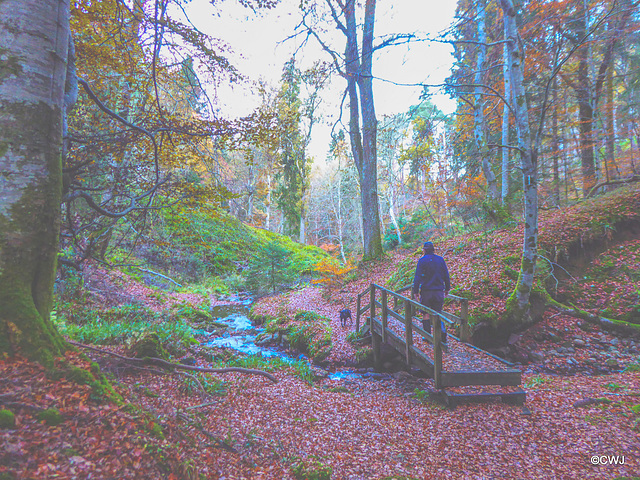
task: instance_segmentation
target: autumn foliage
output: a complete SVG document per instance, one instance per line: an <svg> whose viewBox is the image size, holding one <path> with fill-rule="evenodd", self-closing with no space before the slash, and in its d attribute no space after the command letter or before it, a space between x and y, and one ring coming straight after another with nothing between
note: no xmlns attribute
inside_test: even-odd
<svg viewBox="0 0 640 480"><path fill-rule="evenodd" d="M342 287L344 285L346 274L354 270L356 267L349 264L342 266L334 259L330 258L326 258L321 260L314 266L313 271L321 277L319 278L313 279L311 283L325 285L329 290Z"/></svg>

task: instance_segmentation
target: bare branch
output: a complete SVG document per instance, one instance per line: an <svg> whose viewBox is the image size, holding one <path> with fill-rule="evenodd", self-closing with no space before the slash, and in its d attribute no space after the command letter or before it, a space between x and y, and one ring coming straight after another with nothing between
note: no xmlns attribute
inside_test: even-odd
<svg viewBox="0 0 640 480"><path fill-rule="evenodd" d="M190 366L186 365L169 362L165 360L153 357L138 358L128 357L106 350L87 345L72 341L67 341L72 345L99 353L109 355L120 359L135 365L156 365L165 368L210 373L226 373L235 372L247 374L264 376L274 383L278 383L278 379L270 373L261 370L238 367L212 368Z"/></svg>

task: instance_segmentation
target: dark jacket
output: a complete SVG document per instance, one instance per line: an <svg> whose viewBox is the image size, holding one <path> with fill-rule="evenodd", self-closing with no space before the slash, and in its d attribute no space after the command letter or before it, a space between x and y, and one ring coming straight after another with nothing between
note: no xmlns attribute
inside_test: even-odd
<svg viewBox="0 0 640 480"><path fill-rule="evenodd" d="M415 273L413 287L413 293L417 293L423 290L450 291L450 279L448 269L443 258L434 254L426 254L419 259Z"/></svg>

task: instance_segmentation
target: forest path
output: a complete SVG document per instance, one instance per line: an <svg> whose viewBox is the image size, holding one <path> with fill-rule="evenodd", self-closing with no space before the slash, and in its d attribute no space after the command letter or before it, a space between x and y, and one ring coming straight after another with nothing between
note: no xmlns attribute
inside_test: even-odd
<svg viewBox="0 0 640 480"><path fill-rule="evenodd" d="M352 364L355 360L355 349L346 341L346 337L355 330L356 296L371 283L385 284L391 276L397 269L399 263L415 253L417 262L418 256L418 251L406 250L395 250L387 253L382 259L364 263L360 265L358 279L345 285L340 289L326 290L325 286L308 286L288 294L265 298L257 301L256 312L274 312L278 306L292 312L303 310L315 312L328 318L331 326L333 349L327 361L337 365ZM347 327L342 327L339 318L339 311L344 308L349 308L352 312L353 321L348 323Z"/></svg>

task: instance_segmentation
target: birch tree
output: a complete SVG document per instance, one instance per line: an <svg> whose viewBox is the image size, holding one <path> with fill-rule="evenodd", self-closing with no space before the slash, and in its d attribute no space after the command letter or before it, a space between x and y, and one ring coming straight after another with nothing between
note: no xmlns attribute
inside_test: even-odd
<svg viewBox="0 0 640 480"><path fill-rule="evenodd" d="M502 205L506 204L508 196L510 192L510 173L509 150L508 146L509 140L509 120L510 116L509 109L509 105L505 102L503 106L502 123L502 178L501 199ZM508 70L508 48L506 44L503 47L503 52L504 64L503 68L504 86L504 92L505 98L508 98L511 90L510 76Z"/></svg>
<svg viewBox="0 0 640 480"><path fill-rule="evenodd" d="M483 97L484 81L484 75L486 68L487 43L486 26L486 9L485 0L479 0L477 4L476 20L477 26L477 31L478 51L474 84L474 136L476 149L487 184L487 197L491 203L498 201L497 181L489 160L489 153L486 140Z"/></svg>
<svg viewBox="0 0 640 480"><path fill-rule="evenodd" d="M507 318L514 324L526 323L530 305L530 296L533 286L536 264L538 256L538 203L537 180L537 150L532 143L532 138L529 120L528 103L524 86L524 56L519 41L516 13L512 0L500 0L504 21L504 32L507 48L507 71L510 78L511 92L510 98L512 98L523 182L524 202L524 227L523 250L520 270L515 290L507 302Z"/></svg>

